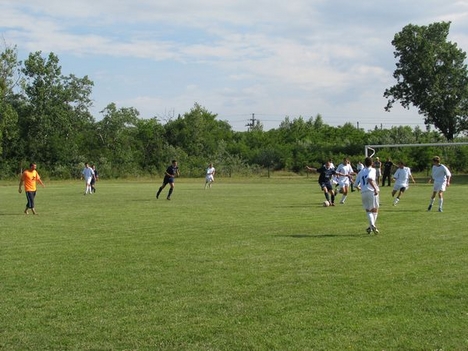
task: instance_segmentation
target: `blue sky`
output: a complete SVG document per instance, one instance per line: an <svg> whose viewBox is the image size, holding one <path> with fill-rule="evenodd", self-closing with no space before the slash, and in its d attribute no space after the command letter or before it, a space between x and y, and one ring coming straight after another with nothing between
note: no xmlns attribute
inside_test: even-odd
<svg viewBox="0 0 468 351"><path fill-rule="evenodd" d="M383 97L384 90L396 83L392 76L396 63L391 42L395 34L408 24L423 25L441 21L452 21L449 40L457 43L462 50L468 51L468 1L426 0L401 1L346 0L269 0L175 0L171 1L139 0L126 1L104 0L0 0L0 34L7 45L17 47L20 60L25 60L30 52L42 51L45 55L52 52L59 57L63 74L87 75L94 83L92 113L98 121L102 117L100 112L112 101L119 107L135 107L143 118L158 117L162 123L175 116L190 111L195 102L229 123L233 129L243 131L253 113L266 129L277 128L287 115L291 119L301 116L306 119L321 115L325 123L335 126L350 122L366 129L382 125L386 128L399 125L423 126L423 119L414 108L406 110L396 105L390 113L383 111L386 101Z"/></svg>

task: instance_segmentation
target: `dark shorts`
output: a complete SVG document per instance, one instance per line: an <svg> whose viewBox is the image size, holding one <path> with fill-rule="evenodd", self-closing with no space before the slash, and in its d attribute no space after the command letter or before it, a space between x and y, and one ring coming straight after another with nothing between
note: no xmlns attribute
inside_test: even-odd
<svg viewBox="0 0 468 351"><path fill-rule="evenodd" d="M29 208L34 208L34 200L36 195L36 191L29 191L27 192L26 193L27 202L26 207Z"/></svg>
<svg viewBox="0 0 468 351"><path fill-rule="evenodd" d="M173 184L175 179L174 177L165 177L163 181L163 185L165 185L169 183L169 184Z"/></svg>
<svg viewBox="0 0 468 351"><path fill-rule="evenodd" d="M325 182L319 183L321 190L323 190L325 188L330 191L333 190L333 185L332 187L331 181L329 181Z"/></svg>

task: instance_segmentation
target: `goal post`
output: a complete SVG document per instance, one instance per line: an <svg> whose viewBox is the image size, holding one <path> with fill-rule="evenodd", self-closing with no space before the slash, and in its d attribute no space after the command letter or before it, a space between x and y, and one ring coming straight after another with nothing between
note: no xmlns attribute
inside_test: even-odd
<svg viewBox="0 0 468 351"><path fill-rule="evenodd" d="M411 147L423 147L438 146L436 147L443 146L455 146L468 145L468 142L458 142L454 143L430 143L408 144L399 144L369 145L365 145L365 156L368 157L372 157L375 155L376 151L375 149L382 148L390 148ZM369 156L369 151L373 152Z"/></svg>

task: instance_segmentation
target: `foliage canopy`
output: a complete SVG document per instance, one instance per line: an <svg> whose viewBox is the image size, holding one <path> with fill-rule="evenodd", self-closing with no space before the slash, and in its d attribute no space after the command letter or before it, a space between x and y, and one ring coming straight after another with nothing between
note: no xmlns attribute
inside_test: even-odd
<svg viewBox="0 0 468 351"><path fill-rule="evenodd" d="M425 116L424 122L428 125L434 125L449 140L453 140L455 136L468 129L468 74L465 62L467 54L457 47L457 44L447 41L450 26L450 22L433 23L428 26L418 26L410 24L404 27L401 32L396 34L392 43L395 48L394 54L398 61L393 76L397 80L397 84L386 90L383 97L388 98L387 111L391 109L393 104L398 100L404 108L409 108L412 104L419 109L419 113Z"/></svg>

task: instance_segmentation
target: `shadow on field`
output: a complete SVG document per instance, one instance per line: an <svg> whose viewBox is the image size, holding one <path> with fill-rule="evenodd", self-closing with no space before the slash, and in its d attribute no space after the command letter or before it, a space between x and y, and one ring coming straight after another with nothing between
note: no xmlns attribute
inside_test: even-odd
<svg viewBox="0 0 468 351"><path fill-rule="evenodd" d="M357 237L368 236L370 235L362 234L294 234L290 235L280 235L283 237L287 237L300 239L305 238L332 238L353 237Z"/></svg>
<svg viewBox="0 0 468 351"><path fill-rule="evenodd" d="M0 216L26 216L23 212L19 211L21 212L7 213L0 213Z"/></svg>

